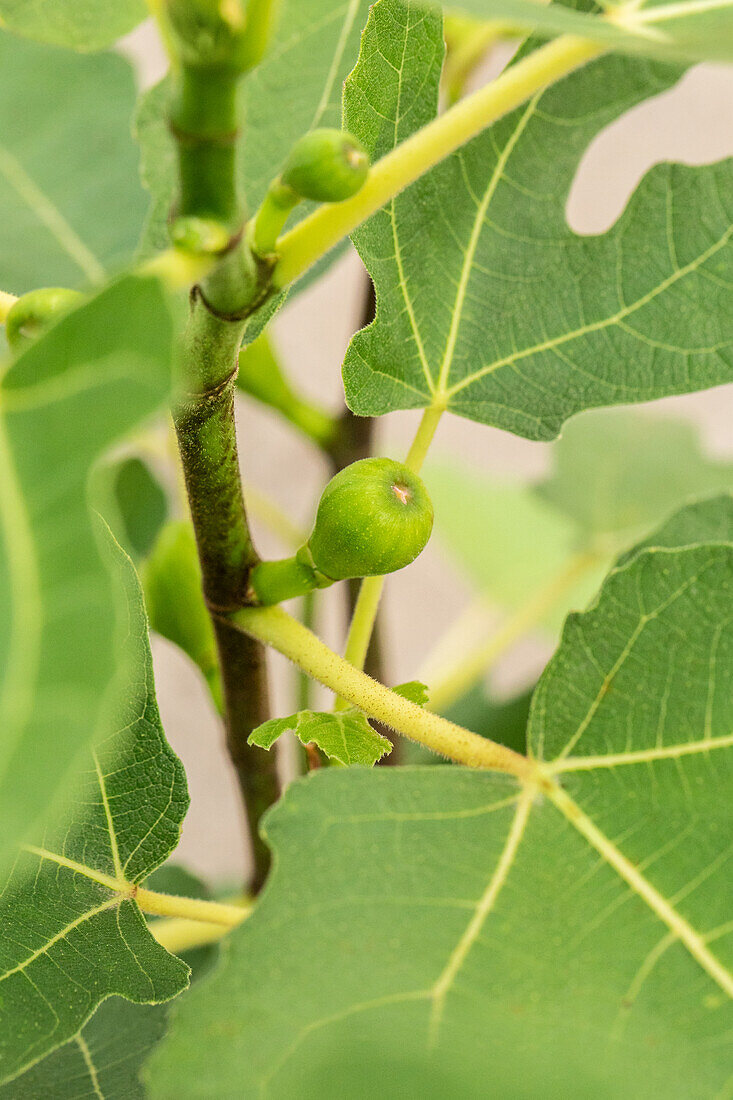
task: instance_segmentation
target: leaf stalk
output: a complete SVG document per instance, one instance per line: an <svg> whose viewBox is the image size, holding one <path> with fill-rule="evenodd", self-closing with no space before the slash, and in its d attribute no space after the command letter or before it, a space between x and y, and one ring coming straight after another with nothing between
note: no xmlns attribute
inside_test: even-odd
<svg viewBox="0 0 733 1100"><path fill-rule="evenodd" d="M278 607L246 608L233 614L230 619L238 628L286 656L309 675L367 714L407 737L444 756L470 767L492 769L510 773L523 780L534 781L538 773L537 765L526 757L469 731L410 702L368 676L329 648L309 630Z"/></svg>

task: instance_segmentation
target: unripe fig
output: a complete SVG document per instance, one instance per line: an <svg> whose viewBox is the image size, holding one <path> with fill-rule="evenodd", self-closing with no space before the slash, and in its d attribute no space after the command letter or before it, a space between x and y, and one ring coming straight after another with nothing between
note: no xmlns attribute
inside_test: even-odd
<svg viewBox="0 0 733 1100"><path fill-rule="evenodd" d="M429 539L433 523L433 507L421 478L400 463L386 458L368 458L352 464L341 471L326 486L320 501L314 528L308 544L316 568L326 576L336 580L386 574L406 567L420 554Z"/></svg>
<svg viewBox="0 0 733 1100"><path fill-rule="evenodd" d="M9 310L5 323L7 342L13 350L20 351L45 330L52 323L81 303L85 296L78 291L62 288L39 288L20 297Z"/></svg>
<svg viewBox="0 0 733 1100"><path fill-rule="evenodd" d="M339 202L356 194L364 184L369 170L369 158L361 144L350 134L334 129L319 129L310 132L300 139L292 149L281 174L281 182L302 198L322 202Z"/></svg>

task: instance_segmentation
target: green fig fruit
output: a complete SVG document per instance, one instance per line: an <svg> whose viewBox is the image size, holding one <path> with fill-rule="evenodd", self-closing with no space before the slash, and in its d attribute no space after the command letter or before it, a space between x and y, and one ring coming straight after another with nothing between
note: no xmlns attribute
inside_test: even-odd
<svg viewBox="0 0 733 1100"><path fill-rule="evenodd" d="M311 131L299 140L292 149L281 174L280 182L301 198L322 202L339 202L351 197L359 191L366 180L369 169L369 156L356 138L349 134L336 129L321 129Z"/></svg>
<svg viewBox="0 0 733 1100"><path fill-rule="evenodd" d="M77 291L64 288L39 288L24 295L15 302L9 311L5 322L7 342L13 350L20 351L54 322L84 300L84 295Z"/></svg>
<svg viewBox="0 0 733 1100"><path fill-rule="evenodd" d="M429 539L433 523L433 507L422 480L403 464L386 458L369 458L354 463L341 471L328 483L321 497L314 528L308 543L315 567L326 576L336 580L386 574L404 568L420 554Z"/></svg>

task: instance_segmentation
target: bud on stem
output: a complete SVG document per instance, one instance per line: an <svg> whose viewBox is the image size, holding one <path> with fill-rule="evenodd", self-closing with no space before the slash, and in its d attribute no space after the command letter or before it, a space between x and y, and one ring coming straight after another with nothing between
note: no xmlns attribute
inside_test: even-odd
<svg viewBox="0 0 733 1100"><path fill-rule="evenodd" d="M276 242L292 210L303 199L327 203L339 202L351 197L364 185L369 169L369 158L362 146L352 135L336 129L319 129L307 133L293 147L278 178L272 181L261 206L252 220L248 232L249 244L258 256L267 256L276 252Z"/></svg>

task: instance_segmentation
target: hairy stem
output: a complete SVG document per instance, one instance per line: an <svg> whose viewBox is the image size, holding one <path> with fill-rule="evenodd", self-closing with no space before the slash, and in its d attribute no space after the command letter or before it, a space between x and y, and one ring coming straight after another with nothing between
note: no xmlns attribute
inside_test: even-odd
<svg viewBox="0 0 733 1100"><path fill-rule="evenodd" d="M214 622L223 690L227 745L244 798L254 856L253 892L263 884L269 865L269 851L259 835L259 818L279 795L275 757L248 744L249 733L270 716L265 653L259 642L236 631L224 614L247 605L250 598L250 573L259 560L250 536L240 479L234 413L234 387L245 321L262 291L263 272L242 237L246 214L237 186L236 145L238 134L237 88L244 64L235 28L222 4L213 36L199 33L184 20L178 30L182 34L183 50L169 120L178 151L178 217L216 221L224 225L231 237L223 253L192 293L190 319L181 343L177 400L174 419L201 566L204 594ZM252 4L253 24L248 26L251 65L260 56L270 28L271 0Z"/></svg>
<svg viewBox="0 0 733 1100"><path fill-rule="evenodd" d="M372 679L334 652L313 634L279 607L242 609L230 617L239 628L285 655L311 676L375 719L437 753L471 767L492 769L509 772L523 779L534 778L537 772L536 764L522 755L471 732L408 701Z"/></svg>
<svg viewBox="0 0 733 1100"><path fill-rule="evenodd" d="M148 924L149 931L159 944L172 954L179 955L184 952L218 942L232 929L233 925L213 923L205 923L181 917L173 917L153 921ZM248 910L242 908L241 921L248 915Z"/></svg>
<svg viewBox="0 0 733 1100"><path fill-rule="evenodd" d="M183 918L192 921L211 923L231 928L240 923L248 913L248 908L240 906L155 892L138 886L134 892L134 898L140 909L147 913L156 915Z"/></svg>
<svg viewBox="0 0 733 1100"><path fill-rule="evenodd" d="M265 653L259 642L234 630L223 614L246 605L249 599L249 573L259 560L250 537L240 478L234 414L234 391L239 352L247 315L258 292L259 270L241 237L245 215L236 180L237 73L226 67L183 64L177 74L177 88L171 108L171 128L178 147L179 184L178 215L221 220L232 234L229 248L191 294L191 313L180 347L174 420L200 560L204 595L213 618L222 680L227 745L243 794L253 852L254 869L250 885L254 892L263 884L269 865L269 851L259 835L258 824L263 813L279 796L275 757L247 743L250 732L270 716Z"/></svg>
<svg viewBox="0 0 733 1100"><path fill-rule="evenodd" d="M220 615L247 605L250 569L259 561L250 536L240 479L234 415L235 373L243 323L227 321L212 314L200 294L194 290L191 315L183 343L180 366L180 396L173 414L201 566L204 594L213 616L223 687L227 745L244 799L254 856L253 891L262 886L269 864L269 851L257 832L261 815L279 795L275 757L247 743L250 732L270 717L265 652L255 640L242 638Z"/></svg>
<svg viewBox="0 0 733 1100"><path fill-rule="evenodd" d="M411 183L499 118L520 105L531 96L604 52L603 46L567 34L540 48L505 71L493 82L464 99L399 145L374 165L363 188L352 199L320 208L283 236L278 243L279 260L274 272L274 285L282 287L295 280L345 236Z"/></svg>

